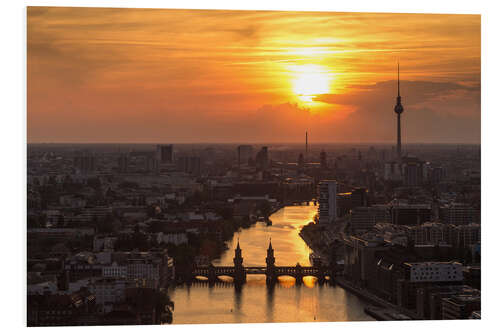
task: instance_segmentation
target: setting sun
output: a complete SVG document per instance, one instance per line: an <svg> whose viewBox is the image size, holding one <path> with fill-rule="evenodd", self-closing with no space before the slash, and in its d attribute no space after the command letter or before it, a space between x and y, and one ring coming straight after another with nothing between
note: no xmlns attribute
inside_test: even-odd
<svg viewBox="0 0 500 333"><path fill-rule="evenodd" d="M292 72L293 79L292 84L293 93L296 94L299 99L304 102L313 102L313 98L320 94L325 94L330 92L330 87L332 79L332 75L327 68L319 65L307 64L309 65L297 65L289 66L289 68Z"/></svg>

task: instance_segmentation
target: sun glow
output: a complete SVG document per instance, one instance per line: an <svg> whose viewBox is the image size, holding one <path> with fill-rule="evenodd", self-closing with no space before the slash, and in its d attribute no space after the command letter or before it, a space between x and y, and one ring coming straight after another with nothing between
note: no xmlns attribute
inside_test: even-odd
<svg viewBox="0 0 500 333"><path fill-rule="evenodd" d="M297 96L300 101L308 103L314 103L314 99L317 95L329 93L333 78L334 75L330 72L328 68L323 66L311 64L305 65L293 65L289 66L289 69L292 73L292 87L293 93Z"/></svg>

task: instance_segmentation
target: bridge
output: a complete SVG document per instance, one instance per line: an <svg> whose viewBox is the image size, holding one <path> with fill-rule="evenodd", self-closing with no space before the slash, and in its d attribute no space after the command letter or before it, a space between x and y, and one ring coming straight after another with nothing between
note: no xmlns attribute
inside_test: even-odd
<svg viewBox="0 0 500 333"><path fill-rule="evenodd" d="M270 241L267 253L266 266L251 266L245 267L243 264L242 252L238 242L235 252L235 256L233 260L235 266L214 266L211 264L207 266L194 266L191 275L192 278L199 276L206 277L210 283L216 282L220 276L231 276L236 284L242 284L246 282L246 276L254 274L266 275L266 282L270 284L276 283L279 276L289 276L294 277L297 284L302 284L304 276L313 276L317 278L321 284L327 276L331 276L330 271L327 267L321 266L302 266L298 263L294 266L275 266L274 250Z"/></svg>

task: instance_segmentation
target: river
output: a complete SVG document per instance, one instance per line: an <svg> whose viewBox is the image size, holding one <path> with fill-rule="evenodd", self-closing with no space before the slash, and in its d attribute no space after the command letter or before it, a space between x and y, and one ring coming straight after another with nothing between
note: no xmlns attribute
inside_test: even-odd
<svg viewBox="0 0 500 333"><path fill-rule="evenodd" d="M302 285L295 286L294 277L280 277L274 288L267 288L264 275L247 275L247 282L239 290L233 286L229 277L223 278L226 282L218 283L211 287L203 282L180 286L170 290L170 295L175 304L173 324L238 323L340 321L364 321L373 319L364 313L365 303L355 295L349 293L340 287L327 284L321 285L316 283L316 278L306 276ZM260 222L236 234L229 246L229 250L224 253L220 259L212 261L214 265L233 265L234 249L239 239L245 266L265 266L266 251L270 238L275 251L276 265L294 265L298 262L302 265L310 265L309 256L311 251L299 235L300 227L310 222L315 214L317 206L287 206L271 215L272 227Z"/></svg>

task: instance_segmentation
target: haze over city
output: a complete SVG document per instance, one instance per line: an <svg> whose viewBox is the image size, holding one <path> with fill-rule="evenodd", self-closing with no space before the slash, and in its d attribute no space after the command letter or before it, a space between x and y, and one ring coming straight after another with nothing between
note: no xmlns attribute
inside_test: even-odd
<svg viewBox="0 0 500 333"><path fill-rule="evenodd" d="M394 142L396 122L392 109L397 91L397 61L401 63L401 94L405 108L403 119L403 141L425 143L480 143L480 15L391 14L313 12L223 11L29 7L27 15L27 125L28 142L68 142L77 143L100 142L186 142L303 142L305 130L309 130L310 142Z"/></svg>

